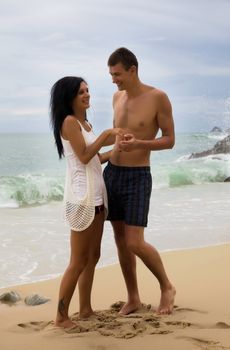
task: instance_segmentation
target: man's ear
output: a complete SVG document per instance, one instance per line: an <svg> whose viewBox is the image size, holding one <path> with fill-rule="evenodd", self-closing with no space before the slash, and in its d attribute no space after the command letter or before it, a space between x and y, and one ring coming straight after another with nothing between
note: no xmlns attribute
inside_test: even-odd
<svg viewBox="0 0 230 350"><path fill-rule="evenodd" d="M137 71L137 67L134 65L133 64L130 68L130 72L132 73L136 73Z"/></svg>

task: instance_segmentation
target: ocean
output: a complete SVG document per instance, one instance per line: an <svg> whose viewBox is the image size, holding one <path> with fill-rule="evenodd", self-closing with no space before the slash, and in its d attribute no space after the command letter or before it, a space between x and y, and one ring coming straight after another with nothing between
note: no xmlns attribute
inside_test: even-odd
<svg viewBox="0 0 230 350"><path fill-rule="evenodd" d="M51 134L0 134L0 288L14 285L34 282L55 277L63 273L69 258L69 230L62 220L62 203L65 175L65 160L59 160ZM152 244L160 251L186 249L230 242L230 184L224 181L230 174L230 154L220 154L194 159L189 159L191 153L200 152L212 148L216 142L224 138L226 133L182 133L176 135L176 143L173 149L151 153L151 165L153 180L153 187L150 207L148 227L145 231L146 240ZM102 244L102 254L98 267L118 262L117 255L110 223L106 221Z"/></svg>

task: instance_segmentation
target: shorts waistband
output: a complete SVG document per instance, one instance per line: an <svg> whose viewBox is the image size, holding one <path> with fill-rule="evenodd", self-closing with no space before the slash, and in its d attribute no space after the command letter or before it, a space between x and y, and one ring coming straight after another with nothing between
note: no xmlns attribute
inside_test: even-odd
<svg viewBox="0 0 230 350"><path fill-rule="evenodd" d="M113 169L113 170L118 172L122 171L139 172L141 171L150 172L150 166L135 166L137 167L129 166L120 166L112 164L110 161L108 161L107 166L108 166Z"/></svg>

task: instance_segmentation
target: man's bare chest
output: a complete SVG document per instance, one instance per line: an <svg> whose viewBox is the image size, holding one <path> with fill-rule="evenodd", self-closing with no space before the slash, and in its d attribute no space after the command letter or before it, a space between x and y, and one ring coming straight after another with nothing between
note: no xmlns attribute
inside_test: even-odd
<svg viewBox="0 0 230 350"><path fill-rule="evenodd" d="M116 127L127 128L127 129L135 131L135 130L140 131L140 129L146 129L153 126L154 122L156 119L156 111L154 106L142 103L121 103L114 107L114 115L115 123Z"/></svg>

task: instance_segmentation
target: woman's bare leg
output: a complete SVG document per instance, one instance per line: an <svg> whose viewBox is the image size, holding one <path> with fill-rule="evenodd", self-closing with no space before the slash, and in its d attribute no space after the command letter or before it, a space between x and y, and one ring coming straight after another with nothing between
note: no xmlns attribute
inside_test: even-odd
<svg viewBox="0 0 230 350"><path fill-rule="evenodd" d="M101 212L95 215L94 223L90 227L91 232L92 230L91 238L89 256L87 264L85 268L81 274L79 278L78 284L79 292L79 318L86 318L93 314L93 310L91 306L91 293L94 275L96 265L99 259L100 255L100 249L103 230L104 222L104 214L105 213Z"/></svg>
<svg viewBox="0 0 230 350"><path fill-rule="evenodd" d="M83 232L79 232L71 231L71 236L70 240L71 252L70 262L64 274L60 285L58 306L57 315L55 325L60 327L67 328L71 327L75 324L70 320L68 313L70 302L77 284L80 275L86 266L88 260L89 250L92 232L88 229Z"/></svg>

